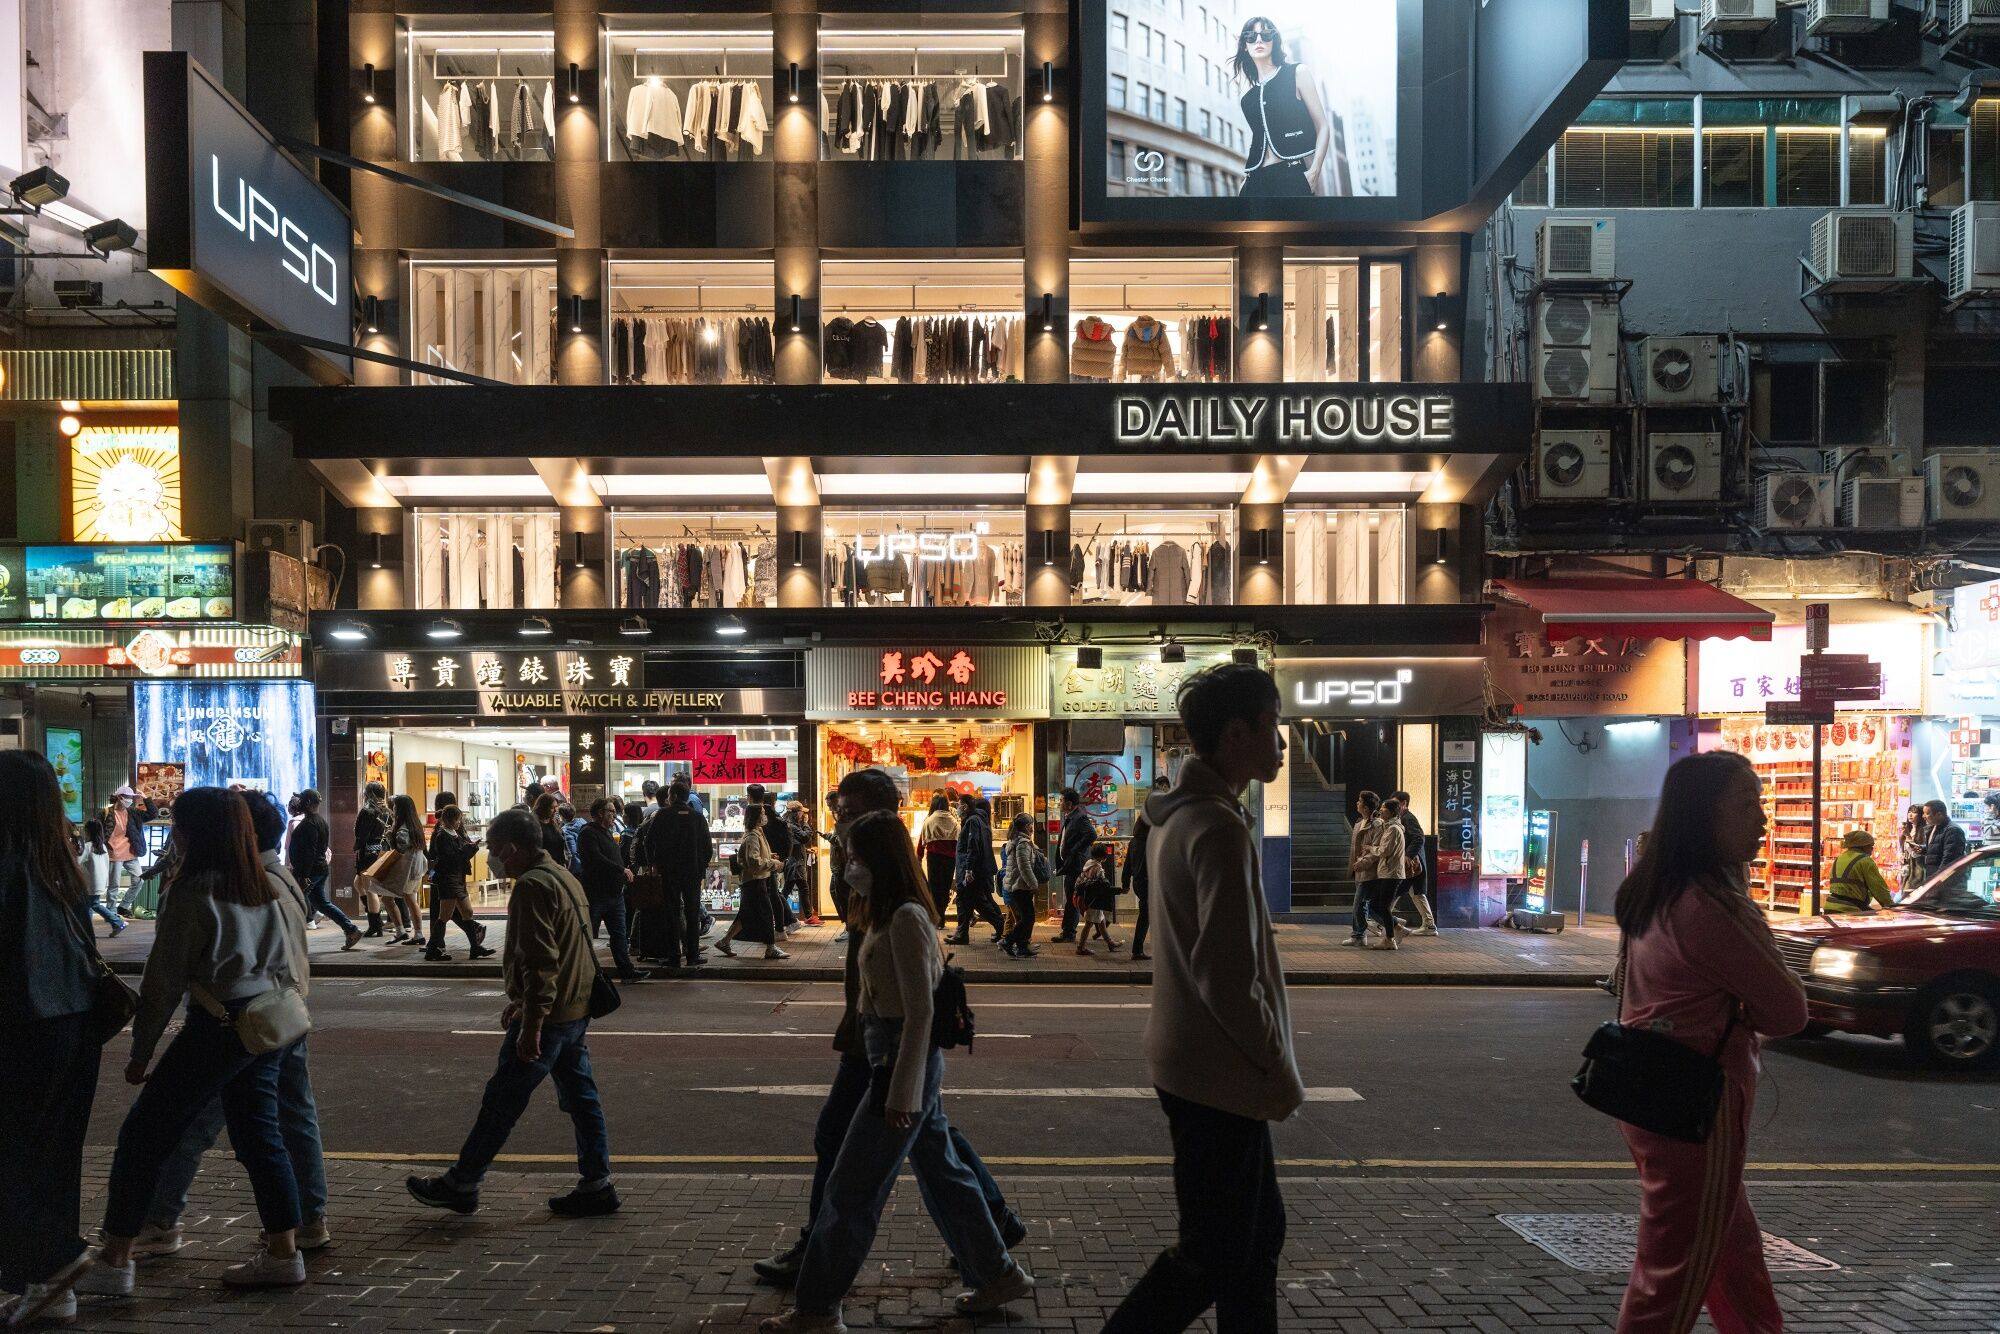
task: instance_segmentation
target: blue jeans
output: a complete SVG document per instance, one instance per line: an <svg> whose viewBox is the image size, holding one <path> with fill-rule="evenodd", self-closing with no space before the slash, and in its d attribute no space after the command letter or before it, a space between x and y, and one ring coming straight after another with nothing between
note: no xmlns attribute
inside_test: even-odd
<svg viewBox="0 0 2000 1334"><path fill-rule="evenodd" d="M927 1058L921 1109L909 1129L895 1130L864 1092L849 1124L813 1220L795 1288L795 1305L802 1313L832 1313L852 1285L868 1255L902 1163L907 1157L913 1166L925 1204L960 1264L963 1278L976 1289L1002 1276L1012 1265L980 1187L978 1176L960 1159L941 1108L942 1052L933 1046ZM901 1031L901 1021L864 1019L864 1034L871 1062L886 1062L894 1055Z"/></svg>
<svg viewBox="0 0 2000 1334"><path fill-rule="evenodd" d="M280 1127L299 1192L302 1221L323 1218L327 1202L322 1143L308 1067L307 1039L302 1038L280 1053L278 1091ZM175 1227L186 1208L188 1194L205 1154L213 1147L227 1119L219 1097L202 1109L162 1168L147 1217L148 1224L165 1230Z"/></svg>
<svg viewBox="0 0 2000 1334"><path fill-rule="evenodd" d="M220 1096L234 1152L249 1174L262 1227L267 1232L289 1231L300 1223L299 1190L282 1129L278 1094L284 1050L251 1055L233 1031L191 1003L182 1029L158 1061L120 1128L110 1179L103 1230L109 1236L130 1238L144 1225L165 1166L205 1108ZM233 1015L243 1004L235 1001L227 1007Z"/></svg>
<svg viewBox="0 0 2000 1334"><path fill-rule="evenodd" d="M621 889L612 894L589 897L590 933L593 939L600 921L605 924L609 937L609 947L618 973L622 978L635 972L628 950L628 916L625 892Z"/></svg>
<svg viewBox="0 0 2000 1334"><path fill-rule="evenodd" d="M574 1124L579 1174L585 1185L610 1179L608 1132L586 1045L588 1018L564 1023L545 1023L541 1031L540 1055L534 1063L521 1060L516 1051L520 1028L518 1021L507 1028L496 1067L485 1088L479 1113L454 1166L445 1174L452 1184L462 1189L476 1190L528 1104L531 1095L546 1076L555 1082L559 1107L570 1115Z"/></svg>
<svg viewBox="0 0 2000 1334"><path fill-rule="evenodd" d="M328 873L324 871L309 877L300 877L309 907L313 911L325 916L345 933L352 934L358 931L353 921L332 902L326 891Z"/></svg>
<svg viewBox="0 0 2000 1334"><path fill-rule="evenodd" d="M88 904L88 909L104 919L115 931L122 930L126 924L112 903L112 897L108 894L103 897L93 895Z"/></svg>

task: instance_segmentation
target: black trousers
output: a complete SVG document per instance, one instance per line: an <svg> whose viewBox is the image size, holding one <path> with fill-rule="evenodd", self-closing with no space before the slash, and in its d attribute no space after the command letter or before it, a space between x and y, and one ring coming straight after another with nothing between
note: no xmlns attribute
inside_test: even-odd
<svg viewBox="0 0 2000 1334"><path fill-rule="evenodd" d="M1057 939L1073 938L1077 934L1080 918L1080 911L1076 903L1073 883L1076 877L1071 875L1064 875L1059 878L1063 900L1060 932Z"/></svg>
<svg viewBox="0 0 2000 1334"><path fill-rule="evenodd" d="M1392 910L1393 903L1403 884L1400 878L1385 878L1365 881L1362 887L1365 894L1367 915L1373 918L1391 939L1397 934L1398 925Z"/></svg>
<svg viewBox="0 0 2000 1334"><path fill-rule="evenodd" d="M1245 198L1272 198L1311 197L1313 193L1305 171L1305 162L1277 162L1247 171L1239 196Z"/></svg>
<svg viewBox="0 0 2000 1334"><path fill-rule="evenodd" d="M1149 889L1143 886L1134 886L1133 891L1137 900L1137 914L1131 948L1133 955L1143 954L1150 923L1149 918Z"/></svg>
<svg viewBox="0 0 2000 1334"><path fill-rule="evenodd" d="M924 858L924 867L929 890L940 917L946 916L954 884L955 857L951 854L925 853Z"/></svg>
<svg viewBox="0 0 2000 1334"><path fill-rule="evenodd" d="M1003 926L1003 914L994 896L992 882L975 878L970 884L961 885L958 890L958 935L967 936L974 918L985 921L998 933Z"/></svg>
<svg viewBox="0 0 2000 1334"><path fill-rule="evenodd" d="M86 1250L79 1230L83 1144L98 1080L101 1049L87 1038L82 1013L0 1027L0 1152L0 1290L19 1294L27 1284L42 1282Z"/></svg>
<svg viewBox="0 0 2000 1334"><path fill-rule="evenodd" d="M1007 937L1008 943L1018 949L1030 945L1037 914L1037 896L1034 890L1021 890L1009 894L1008 903L1015 913L1015 921L1012 932Z"/></svg>
<svg viewBox="0 0 2000 1334"><path fill-rule="evenodd" d="M670 882L664 888L665 903L663 908L642 914L642 923L647 916L657 918L658 932L656 937L652 927L646 927L642 933L648 944L659 950L656 956L670 964L694 962L700 952L701 931L700 918L700 882L677 885Z"/></svg>
<svg viewBox="0 0 2000 1334"><path fill-rule="evenodd" d="M1173 1334L1189 1327L1212 1305L1215 1309L1217 1334L1276 1334L1277 1320L1277 1262L1284 1243L1285 1221L1269 1125L1189 1101L1161 1090L1157 1093L1168 1117L1174 1152L1174 1179L1179 1218L1178 1242L1162 1252L1103 1328L1105 1334Z"/></svg>

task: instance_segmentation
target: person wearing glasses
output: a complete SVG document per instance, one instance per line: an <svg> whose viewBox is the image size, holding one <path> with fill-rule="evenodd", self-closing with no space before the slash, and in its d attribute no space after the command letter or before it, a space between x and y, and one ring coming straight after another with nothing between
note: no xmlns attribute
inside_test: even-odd
<svg viewBox="0 0 2000 1334"><path fill-rule="evenodd" d="M1332 144L1332 126L1320 97L1317 81L1304 65L1287 60L1283 37L1273 20L1253 15L1242 28L1232 65L1247 87L1240 103L1251 134L1240 197L1284 198L1313 196Z"/></svg>

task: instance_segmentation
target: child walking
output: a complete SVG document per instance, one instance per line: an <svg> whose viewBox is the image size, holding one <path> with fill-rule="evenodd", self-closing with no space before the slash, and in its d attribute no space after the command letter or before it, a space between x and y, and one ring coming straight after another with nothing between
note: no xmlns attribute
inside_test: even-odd
<svg viewBox="0 0 2000 1334"><path fill-rule="evenodd" d="M111 881L113 866L103 821L91 818L83 825L83 842L78 859L89 894L89 910L101 916L110 926L114 938L126 930L126 924L112 904Z"/></svg>
<svg viewBox="0 0 2000 1334"><path fill-rule="evenodd" d="M1075 892L1079 900L1082 927L1076 949L1078 955L1091 955L1088 943L1094 936L1104 942L1109 951L1121 948L1120 943L1111 937L1108 928L1117 893L1114 873L1115 861L1112 849L1107 845L1098 845L1076 881Z"/></svg>

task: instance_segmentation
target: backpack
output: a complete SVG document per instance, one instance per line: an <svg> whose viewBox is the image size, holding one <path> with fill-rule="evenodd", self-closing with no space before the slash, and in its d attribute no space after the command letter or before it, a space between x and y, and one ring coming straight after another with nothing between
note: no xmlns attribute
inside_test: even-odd
<svg viewBox="0 0 2000 1334"><path fill-rule="evenodd" d="M947 954L933 994L932 1044L946 1050L961 1046L972 1050L975 1034L975 1017L969 1003L964 970L952 964L953 954Z"/></svg>

